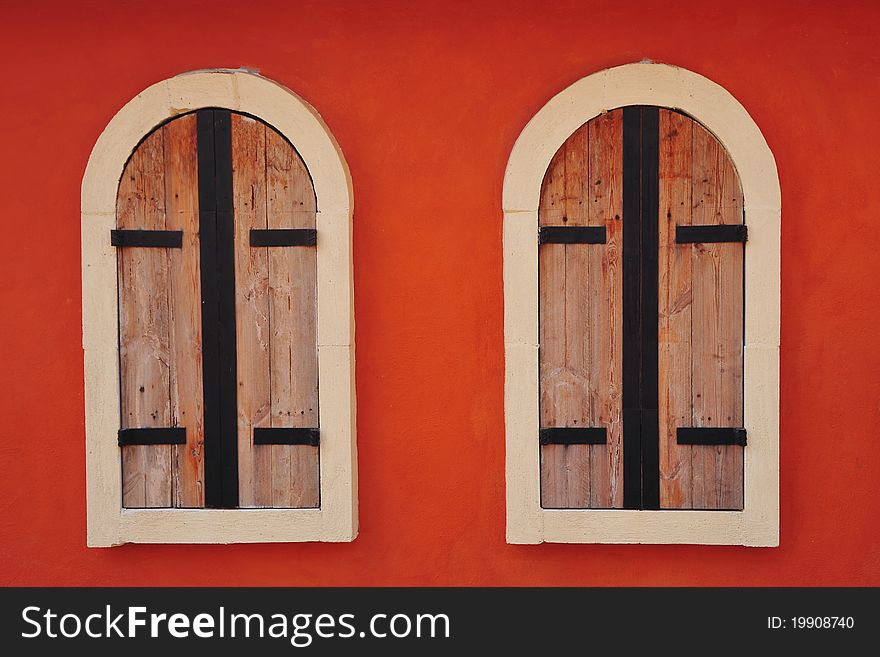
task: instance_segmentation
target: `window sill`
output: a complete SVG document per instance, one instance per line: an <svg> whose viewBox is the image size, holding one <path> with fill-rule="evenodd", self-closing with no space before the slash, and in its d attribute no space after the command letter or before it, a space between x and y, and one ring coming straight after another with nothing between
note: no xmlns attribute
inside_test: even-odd
<svg viewBox="0 0 880 657"><path fill-rule="evenodd" d="M90 532L88 542L89 547L108 547L129 543L210 544L294 542L351 542L357 537L357 528L353 517L340 517L321 509L121 509L115 523L99 532Z"/></svg>

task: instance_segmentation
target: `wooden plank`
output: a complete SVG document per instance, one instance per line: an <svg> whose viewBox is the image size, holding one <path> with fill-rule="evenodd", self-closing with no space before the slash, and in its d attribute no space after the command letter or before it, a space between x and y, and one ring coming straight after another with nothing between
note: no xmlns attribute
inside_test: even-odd
<svg viewBox="0 0 880 657"><path fill-rule="evenodd" d="M203 459L204 423L201 354L201 299L199 257L198 173L196 114L189 114L168 123L163 129L165 168L165 185L166 229L183 231L183 248L167 250L170 266L171 342L170 377L171 425L186 427L187 444L172 447L174 507L204 507L204 466Z"/></svg>
<svg viewBox="0 0 880 657"><path fill-rule="evenodd" d="M658 309L659 365L659 407L660 497L661 508L679 509L692 507L692 446L676 444L676 429L681 426L690 426L692 421L691 374L691 322L692 282L691 269L692 245L676 243L676 225L687 225L691 223L692 126L694 121L684 115L670 110L660 110L659 197L659 245L660 253Z"/></svg>
<svg viewBox="0 0 880 657"><path fill-rule="evenodd" d="M606 226L607 244L543 244L540 248L541 376L541 425L547 427L605 426L608 432L607 445L547 445L542 447L542 503L549 508L618 508L623 506L622 465L621 383L622 339L620 328L622 305L621 249L622 245L622 112L614 110L581 127L565 143L551 163L542 187L540 218L541 226Z"/></svg>
<svg viewBox="0 0 880 657"><path fill-rule="evenodd" d="M575 288L579 282L584 284L586 276L586 259L575 250L587 245L545 244L539 247L540 375L540 422L543 427L590 426L591 412L585 366L589 351L585 332L588 307ZM543 182L539 218L541 225L586 225L586 213L583 207L588 129L584 126L573 135L554 157ZM546 508L586 508L590 502L590 445L543 445L541 449L541 471L542 505Z"/></svg>
<svg viewBox="0 0 880 657"><path fill-rule="evenodd" d="M169 301L169 273L167 249L121 248L118 252L119 327L121 428L168 427L171 417L169 362L171 354L169 339L170 314ZM120 183L117 199L117 229L165 230L165 201L163 131L159 130L149 136L137 149L127 164ZM172 502L172 447L168 445L122 447L123 489L123 507L170 507Z"/></svg>
<svg viewBox="0 0 880 657"><path fill-rule="evenodd" d="M598 117L589 123L589 174L583 197L588 203L588 225L605 225L607 240L604 246L580 247L589 257L587 284L581 291L589 303L590 333L589 380L593 426L604 426L607 430L607 445L591 445L591 508L623 508L622 400L621 396L622 368L622 110L614 110Z"/></svg>
<svg viewBox="0 0 880 657"><path fill-rule="evenodd" d="M592 320L588 291L590 266L594 247L583 244L567 244L563 246L565 252L564 331L564 375L555 382L558 387L556 401L562 414L556 427L596 426L591 393L591 363L590 328ZM588 178L589 128L585 124L567 140L563 148L565 154L564 167L563 226L587 226L589 218L587 198ZM592 498L591 461L594 447L587 445L562 446L569 452L569 486L579 494L570 500L573 505L589 507ZM590 496L580 500L580 490Z"/></svg>
<svg viewBox="0 0 880 657"><path fill-rule="evenodd" d="M731 426L728 422L741 421L742 395L742 244L695 244L692 248L693 295L692 340L693 351L692 374L693 426ZM720 143L700 125L693 123L692 223L700 225L742 222L742 196L734 169ZM693 508L704 509L742 509L742 448L738 446L692 446Z"/></svg>
<svg viewBox="0 0 880 657"><path fill-rule="evenodd" d="M718 280L720 255L716 244L695 244L692 249L693 295L692 338L692 376L693 426L717 426L720 410L721 382L716 353L720 314L720 286ZM715 207L716 167L718 156L718 144L704 128L695 125L693 130L692 223L704 225L716 223ZM721 452L721 446L693 446L693 507L699 509L713 509L719 506L719 493L716 469Z"/></svg>
<svg viewBox="0 0 880 657"><path fill-rule="evenodd" d="M744 265L744 245L740 243L718 244L721 272L720 276L721 324L719 352L721 375L721 412L719 425L733 427L743 427L743 419ZM744 462L744 451L742 446L722 446L719 503L720 508L741 510L743 506ZM727 153L720 147L719 222L725 224L743 224L743 196L739 178Z"/></svg>
<svg viewBox="0 0 880 657"><path fill-rule="evenodd" d="M271 427L318 427L318 362L316 324L317 318L317 251L315 246L268 248L271 385ZM274 130L266 127L266 172L268 229L316 228L316 200L311 180L305 165L290 144ZM308 445L255 446L255 449L271 450L272 476L272 503L274 507L318 507L320 503L319 468L319 447Z"/></svg>
<svg viewBox="0 0 880 657"><path fill-rule="evenodd" d="M272 505L272 461L270 448L253 446L253 427L258 426L270 427L270 341L268 252L266 248L254 248L249 245L249 233L252 228L267 229L266 198L265 125L254 119L237 114L232 114L233 196L235 227L236 338L237 342L238 409L239 504L243 507L267 507Z"/></svg>

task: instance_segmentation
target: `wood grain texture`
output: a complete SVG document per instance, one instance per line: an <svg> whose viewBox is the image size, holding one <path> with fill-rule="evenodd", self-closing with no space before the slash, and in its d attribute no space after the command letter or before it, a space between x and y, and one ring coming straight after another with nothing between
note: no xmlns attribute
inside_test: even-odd
<svg viewBox="0 0 880 657"><path fill-rule="evenodd" d="M622 369L622 110L613 110L589 122L588 224L606 226L607 244L587 250L590 260L586 293L590 309L590 391L592 403L592 423L607 428L607 445L591 445L591 508L623 508Z"/></svg>
<svg viewBox="0 0 880 657"><path fill-rule="evenodd" d="M269 276L271 427L318 427L317 298L317 252L315 247L269 247L268 252ZM270 127L266 129L267 224L269 229L298 228L316 228L316 200L311 180L303 162L288 142ZM272 450L272 506L277 507L318 507L320 503L319 468L319 447L307 445L273 445L254 448Z"/></svg>
<svg viewBox="0 0 880 657"><path fill-rule="evenodd" d="M693 426L742 426L743 260L743 245L738 243L682 245L692 250L693 301L692 310L692 382ZM728 155L718 141L703 127L694 122L692 144L692 223L701 225L742 223L742 192L737 175ZM693 509L743 509L743 448L738 446L693 446L692 451Z"/></svg>
<svg viewBox="0 0 880 657"><path fill-rule="evenodd" d="M680 426L741 426L742 419L743 244L675 244L676 224L742 223L742 195L736 173L725 151L710 133L682 113L660 110L659 293L658 297L660 466L661 509L742 509L742 447L678 446L675 431ZM608 445L582 446L545 445L541 447L541 495L544 508L619 508L623 506L621 406L622 326L622 110L599 116L573 134L554 157L543 182L539 218L540 226L605 225L609 241L603 246L544 244L539 247L540 379L540 421L542 427L605 426L608 431Z"/></svg>
<svg viewBox="0 0 880 657"><path fill-rule="evenodd" d="M620 314L622 301L620 272L621 216L621 112L615 110L579 128L560 149L549 166L542 187L539 221L541 226L571 226L606 225L607 245L569 244L544 244L539 247L540 377L540 421L542 427L605 426L608 430L608 445L546 445L541 447L541 495L544 508L607 508L622 505L622 453L620 414L620 367L621 355Z"/></svg>
<svg viewBox="0 0 880 657"><path fill-rule="evenodd" d="M170 377L171 425L186 427L187 445L172 446L173 507L204 507L204 441L200 273L199 262L198 170L196 114L189 114L170 122L163 127L164 148L166 229L184 231L182 248L169 250L171 324L170 329L171 357L169 363Z"/></svg>
<svg viewBox="0 0 880 657"><path fill-rule="evenodd" d="M592 416L585 363L588 353L586 326L588 307L576 290L578 279L586 283L586 259L564 244L544 244L539 247L540 368L540 423L542 427L565 427L588 426ZM569 138L552 160L543 183L539 219L541 226L586 225L586 213L583 209L583 180L579 174L586 172L587 130L585 125ZM544 508L587 508L590 500L590 445L546 445L541 447L541 497ZM568 322L580 318L577 326Z"/></svg>
<svg viewBox="0 0 880 657"><path fill-rule="evenodd" d="M262 122L237 114L232 114L233 199L235 223L236 338L237 342L238 412L239 504L243 507L272 507L272 450L253 446L253 427L270 427L271 389L270 366L269 270L267 249L249 247L250 229L266 229L266 127Z"/></svg>
<svg viewBox="0 0 880 657"><path fill-rule="evenodd" d="M676 244L676 225L690 225L692 210L692 120L684 115L670 110L661 110L659 120L659 250L658 338L659 404L660 508L685 509L692 507L692 446L676 444L676 429L681 426L690 426L692 422L692 385L691 322L692 300L691 246Z"/></svg>
<svg viewBox="0 0 880 657"><path fill-rule="evenodd" d="M122 248L117 251L118 274L121 428L169 427L172 417L170 395L170 337L171 309L169 303L170 280L168 250L156 248ZM165 188L163 130L151 134L135 151L126 166L117 193L117 229L165 229ZM172 503L172 447L167 445L122 447L123 507L169 507Z"/></svg>
<svg viewBox="0 0 880 657"><path fill-rule="evenodd" d="M145 139L132 155L120 183L117 199L117 228L183 231L183 247L170 249L135 247L118 249L120 376L122 427L186 427L187 445L125 446L122 450L124 507L204 507L203 472L203 413L198 228L197 155L195 115L188 115L167 123Z"/></svg>
<svg viewBox="0 0 880 657"><path fill-rule="evenodd" d="M253 445L253 427L318 427L318 393L316 319L317 260L315 247L250 247L250 229L315 228L316 210L314 190L306 168L290 144L268 126L249 117L233 114L233 199L235 214L236 288L236 313L238 353L239 451L240 506L251 507L319 507L319 448L305 445Z"/></svg>
<svg viewBox="0 0 880 657"><path fill-rule="evenodd" d="M197 131L195 115L188 115L167 123L147 138L131 158L119 187L117 228L183 230L182 249L120 248L118 253L120 309L120 354L123 427L185 426L187 430L186 446L126 446L123 450L124 505L128 507L204 507L204 435L201 348ZM315 228L317 212L312 182L301 159L289 143L263 123L242 115L232 114L233 197L235 219L236 315L240 505L247 507L319 507L319 447L307 446L253 446L252 437L254 426L318 427L318 391L316 323L316 247L250 248L249 238L251 228Z"/></svg>

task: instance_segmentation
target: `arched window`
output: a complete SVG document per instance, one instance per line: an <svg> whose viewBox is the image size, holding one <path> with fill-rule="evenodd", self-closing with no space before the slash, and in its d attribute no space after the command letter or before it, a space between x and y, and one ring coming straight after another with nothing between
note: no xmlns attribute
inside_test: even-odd
<svg viewBox="0 0 880 657"><path fill-rule="evenodd" d="M311 108L287 91L250 73L217 71L181 76L150 88L120 112L96 144L83 185L84 343L86 359L90 546L124 542L216 542L298 540L351 540L356 532L350 243L350 191L342 155ZM142 134L124 121L151 118L160 125ZM118 181L112 211L107 206L107 178Z"/></svg>
<svg viewBox="0 0 880 657"><path fill-rule="evenodd" d="M513 151L505 185L505 282L507 359L508 539L513 542L683 542L773 544L778 540L778 185L767 146L737 102L707 80L673 67L645 64L617 68L585 79L550 102L527 127Z"/></svg>
<svg viewBox="0 0 880 657"><path fill-rule="evenodd" d="M221 109L204 109L172 120L154 131L134 151L120 180L113 240L118 249L122 474L124 507L319 507L318 359L316 337L316 263L315 194L307 169L296 151L274 128L246 115Z"/></svg>

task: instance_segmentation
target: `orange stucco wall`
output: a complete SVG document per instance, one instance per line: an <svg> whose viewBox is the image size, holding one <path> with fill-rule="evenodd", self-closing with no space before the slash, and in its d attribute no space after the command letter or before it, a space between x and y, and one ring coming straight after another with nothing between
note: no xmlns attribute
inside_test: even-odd
<svg viewBox="0 0 880 657"><path fill-rule="evenodd" d="M2 73L0 311L0 584L543 585L880 584L880 285L878 171L880 86L876 2L667 2L267 2L156 2L4 3L0 24ZM717 81L741 101L762 130L777 159L783 194L781 454L781 546L777 549L682 546L507 546L504 541L504 476L501 183L510 149L526 122L552 95L588 73L645 58L680 65ZM92 144L115 111L147 85L187 69L249 66L293 89L319 110L343 148L354 180L360 536L353 544L85 547L85 485L79 210L80 182Z"/></svg>

